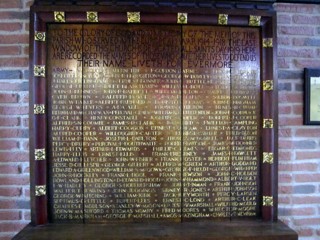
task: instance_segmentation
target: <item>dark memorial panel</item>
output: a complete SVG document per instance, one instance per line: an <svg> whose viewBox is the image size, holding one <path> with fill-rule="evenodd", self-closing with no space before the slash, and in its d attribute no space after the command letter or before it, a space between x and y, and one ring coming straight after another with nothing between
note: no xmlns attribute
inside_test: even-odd
<svg viewBox="0 0 320 240"><path fill-rule="evenodd" d="M259 125L260 103L260 54L259 29L203 26L103 25L86 24L81 26L69 25L50 25L48 55L49 69L49 110L50 180L51 217L53 221L99 222L114 221L139 221L155 219L179 220L183 219L244 217L259 216L259 169L258 159L260 155Z"/></svg>
<svg viewBox="0 0 320 240"><path fill-rule="evenodd" d="M83 120L84 136L84 205L85 217L87 221L111 220L180 219L181 215L181 126L180 122L181 62L180 58L181 52L180 42L181 38L180 28L172 26L149 26L85 25L84 30L83 86L84 110Z"/></svg>
<svg viewBox="0 0 320 240"><path fill-rule="evenodd" d="M232 128L231 139L231 217L257 216L259 210L258 206L259 166L260 147L259 128L261 124L259 116L260 112L260 52L259 29L255 28L231 28L231 104L232 108L231 112L232 120L231 124Z"/></svg>
<svg viewBox="0 0 320 240"><path fill-rule="evenodd" d="M183 32L183 111L183 217L186 218L230 217L230 211L230 103L230 48L229 44L230 34L230 28L226 27L213 27L185 26Z"/></svg>
<svg viewBox="0 0 320 240"><path fill-rule="evenodd" d="M83 217L83 157L82 100L82 69L78 64L82 57L82 26L50 25L48 33L48 67L49 95L51 95L48 106L49 118L49 136L50 146L49 150L50 160L49 166L51 185L51 219L62 220L82 221Z"/></svg>

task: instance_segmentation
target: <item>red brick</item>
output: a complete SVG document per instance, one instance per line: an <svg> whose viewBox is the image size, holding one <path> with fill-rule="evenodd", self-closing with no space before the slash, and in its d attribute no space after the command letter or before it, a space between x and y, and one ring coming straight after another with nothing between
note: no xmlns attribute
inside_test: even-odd
<svg viewBox="0 0 320 240"><path fill-rule="evenodd" d="M2 22L0 26L0 31L12 32L17 31L21 31L23 26L22 23L11 23L13 22L8 23Z"/></svg>
<svg viewBox="0 0 320 240"><path fill-rule="evenodd" d="M0 19L3 19L8 20L6 19L15 20L28 20L29 13L28 11L24 11L18 10L19 11L14 10L10 10L8 11L2 11L0 15Z"/></svg>
<svg viewBox="0 0 320 240"><path fill-rule="evenodd" d="M10 94L0 93L0 102L3 103L17 103L18 101L18 94ZM1 111L0 113L1 115Z"/></svg>
<svg viewBox="0 0 320 240"><path fill-rule="evenodd" d="M311 173L313 174L307 173L309 174L295 174L294 177L295 181L298 182L320 182L320 174Z"/></svg>
<svg viewBox="0 0 320 240"><path fill-rule="evenodd" d="M298 117L281 117L279 120L279 126L301 126L303 124L303 120L302 116Z"/></svg>
<svg viewBox="0 0 320 240"><path fill-rule="evenodd" d="M7 90L12 91L28 91L28 84L24 83L25 82L19 83L12 83L4 82L0 82L0 89L3 91Z"/></svg>
<svg viewBox="0 0 320 240"><path fill-rule="evenodd" d="M19 124L19 118L15 117L0 117L0 126L18 126Z"/></svg>
<svg viewBox="0 0 320 240"><path fill-rule="evenodd" d="M292 149L293 147L293 142L288 140L279 140L279 149Z"/></svg>
<svg viewBox="0 0 320 240"><path fill-rule="evenodd" d="M27 223L11 222L7 222L9 223L1 223L0 226L0 232L17 232L19 231L27 225Z"/></svg>
<svg viewBox="0 0 320 240"><path fill-rule="evenodd" d="M0 46L0 49L1 55L19 55L21 52L21 47L19 46Z"/></svg>
<svg viewBox="0 0 320 240"><path fill-rule="evenodd" d="M12 106L0 106L0 114L5 115L15 115L28 114L29 112L29 107L27 106L18 106L20 107ZM0 97L1 99L1 95Z"/></svg>
<svg viewBox="0 0 320 240"><path fill-rule="evenodd" d="M316 225L320 225L320 218L307 218L305 219L295 219L293 220L295 225L300 226L307 226Z"/></svg>
<svg viewBox="0 0 320 240"><path fill-rule="evenodd" d="M303 94L301 93L294 93L284 92L280 92L279 95L279 102L284 103L298 103L302 104Z"/></svg>
<svg viewBox="0 0 320 240"><path fill-rule="evenodd" d="M313 36L314 34L314 27L306 26L294 26L290 25L292 26L282 26L278 27L278 30L280 34L289 35L294 35L309 36Z"/></svg>
<svg viewBox="0 0 320 240"><path fill-rule="evenodd" d="M299 236L300 237L305 237L312 236L313 234L313 229L307 228L300 228L296 230L298 231L297 232Z"/></svg>
<svg viewBox="0 0 320 240"><path fill-rule="evenodd" d="M278 52L278 56L281 57L292 57L309 58L316 57L316 53L314 49L305 49L287 48L279 48Z"/></svg>
<svg viewBox="0 0 320 240"><path fill-rule="evenodd" d="M302 24L315 25L319 25L320 23L320 17L316 16L300 15L293 15L292 18L293 23L298 24Z"/></svg>
<svg viewBox="0 0 320 240"><path fill-rule="evenodd" d="M295 204L319 204L320 200L320 196L296 196L292 199L292 203Z"/></svg>
<svg viewBox="0 0 320 240"><path fill-rule="evenodd" d="M285 164L279 164L279 171L287 171L291 172L298 171L317 171L318 165L319 164L313 163L308 163L296 164L289 163Z"/></svg>
<svg viewBox="0 0 320 240"><path fill-rule="evenodd" d="M288 174L284 174L280 173L279 176L279 182L284 183L288 183L292 182L292 176Z"/></svg>
<svg viewBox="0 0 320 240"><path fill-rule="evenodd" d="M21 187L0 187L0 196L5 197L16 197L21 196L21 192L22 193ZM0 208L1 210L1 206Z"/></svg>
<svg viewBox="0 0 320 240"><path fill-rule="evenodd" d="M3 220L19 220L20 218L20 216L19 211L0 211L0 219Z"/></svg>
<svg viewBox="0 0 320 240"><path fill-rule="evenodd" d="M316 213L316 209L311 207L304 207L300 208L293 208L291 209L291 213L296 216L305 216L314 215Z"/></svg>
<svg viewBox="0 0 320 240"><path fill-rule="evenodd" d="M290 66L286 59L282 58L278 58L277 63L278 61L278 67L283 69L287 69L291 67Z"/></svg>
<svg viewBox="0 0 320 240"><path fill-rule="evenodd" d="M316 152L318 151L314 152L298 151L296 153L296 160L300 160L315 159L319 159L320 157L320 151Z"/></svg>
<svg viewBox="0 0 320 240"><path fill-rule="evenodd" d="M277 22L279 25L284 24L290 24L291 22L291 16L287 15L288 14L283 14L279 13L277 16Z"/></svg>
<svg viewBox="0 0 320 240"><path fill-rule="evenodd" d="M7 0L3 1L4 0L0 1L0 8L22 8L21 0Z"/></svg>
<svg viewBox="0 0 320 240"><path fill-rule="evenodd" d="M279 194L291 194L293 189L292 186L279 186L278 191Z"/></svg>
<svg viewBox="0 0 320 240"><path fill-rule="evenodd" d="M290 106L279 106L279 114L284 114L282 115L286 114L290 114L292 111L292 107Z"/></svg>
<svg viewBox="0 0 320 240"><path fill-rule="evenodd" d="M307 38L301 37L297 38L293 38L292 40L293 46L305 46L305 43Z"/></svg>
<svg viewBox="0 0 320 240"><path fill-rule="evenodd" d="M29 40L29 35L25 34L12 34L10 35L0 35L0 44L28 44Z"/></svg>
<svg viewBox="0 0 320 240"><path fill-rule="evenodd" d="M8 175L10 176L0 176L0 186L3 185L24 185L29 184L29 176L12 175Z"/></svg>
<svg viewBox="0 0 320 240"><path fill-rule="evenodd" d="M286 196L279 196L278 199L278 203L281 204L289 204L290 202L290 198Z"/></svg>
<svg viewBox="0 0 320 240"><path fill-rule="evenodd" d="M0 152L0 162L28 162L29 160L29 153L27 152Z"/></svg>
<svg viewBox="0 0 320 240"><path fill-rule="evenodd" d="M17 149L19 145L18 146L19 142L15 140L0 140L0 150L10 150Z"/></svg>
<svg viewBox="0 0 320 240"><path fill-rule="evenodd" d="M19 174L19 170L18 166L10 165L0 165L0 174Z"/></svg>
<svg viewBox="0 0 320 240"><path fill-rule="evenodd" d="M27 67L28 65L28 58L26 57L16 57L14 58L0 58L0 67Z"/></svg>
<svg viewBox="0 0 320 240"><path fill-rule="evenodd" d="M277 40L279 46L287 46L291 44L291 39L287 37L283 37L279 36Z"/></svg>
<svg viewBox="0 0 320 240"><path fill-rule="evenodd" d="M292 130L287 128L283 128L283 129L280 128L278 132L279 136L279 137L286 138L292 137Z"/></svg>
<svg viewBox="0 0 320 240"><path fill-rule="evenodd" d="M275 9L277 12L281 12L298 13L313 13L314 9L315 9L314 6L306 4L294 4L280 3L276 3L275 5Z"/></svg>
<svg viewBox="0 0 320 240"><path fill-rule="evenodd" d="M284 151L280 150L279 153L279 160L282 161L287 161L291 160L292 156L292 151Z"/></svg>
<svg viewBox="0 0 320 240"><path fill-rule="evenodd" d="M296 130L296 132L295 136L298 137L319 137L320 135L320 129L318 128L313 127L309 127L307 128L301 128Z"/></svg>
<svg viewBox="0 0 320 240"><path fill-rule="evenodd" d="M314 67L312 68L318 67L320 66L319 61L316 59L296 59L294 60L294 64L297 68L301 68Z"/></svg>
<svg viewBox="0 0 320 240"><path fill-rule="evenodd" d="M293 113L298 115L302 115L303 113L303 106L301 105L294 105L293 108Z"/></svg>

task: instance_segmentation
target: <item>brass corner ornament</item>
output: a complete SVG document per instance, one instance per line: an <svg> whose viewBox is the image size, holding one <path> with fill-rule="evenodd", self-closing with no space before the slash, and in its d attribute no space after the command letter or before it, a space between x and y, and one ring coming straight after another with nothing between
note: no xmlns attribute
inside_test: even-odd
<svg viewBox="0 0 320 240"><path fill-rule="evenodd" d="M34 114L37 114L35 115L40 114L45 114L45 105L43 104L34 104Z"/></svg>
<svg viewBox="0 0 320 240"><path fill-rule="evenodd" d="M35 186L35 196L42 196L46 195L46 185L39 185Z"/></svg>
<svg viewBox="0 0 320 240"><path fill-rule="evenodd" d="M263 163L273 164L274 157L273 159L273 153L271 152L263 152Z"/></svg>
<svg viewBox="0 0 320 240"><path fill-rule="evenodd" d="M186 13L178 13L177 16L177 23L180 24L187 24L188 20L188 14Z"/></svg>
<svg viewBox="0 0 320 240"><path fill-rule="evenodd" d="M35 41L40 41L44 42L46 39L46 32L35 31Z"/></svg>
<svg viewBox="0 0 320 240"><path fill-rule="evenodd" d="M273 90L273 80L264 80L263 83L263 90L265 91L269 91Z"/></svg>
<svg viewBox="0 0 320 240"><path fill-rule="evenodd" d="M273 39L271 38L263 38L263 48L272 48L273 46Z"/></svg>
<svg viewBox="0 0 320 240"><path fill-rule="evenodd" d="M34 76L37 77L45 77L45 65L35 65L34 68Z"/></svg>
<svg viewBox="0 0 320 240"><path fill-rule="evenodd" d="M54 18L55 22L65 22L65 12L54 12Z"/></svg>
<svg viewBox="0 0 320 240"><path fill-rule="evenodd" d="M98 12L87 12L87 22L98 22Z"/></svg>
<svg viewBox="0 0 320 240"><path fill-rule="evenodd" d="M35 160L45 160L46 156L46 154L45 149L35 149Z"/></svg>
<svg viewBox="0 0 320 240"><path fill-rule="evenodd" d="M227 25L228 23L228 15L226 14L219 14L218 17L218 24L221 25Z"/></svg>
<svg viewBox="0 0 320 240"><path fill-rule="evenodd" d="M258 16L250 15L249 20L249 26L260 26L261 24L261 16Z"/></svg>
<svg viewBox="0 0 320 240"><path fill-rule="evenodd" d="M263 128L273 128L273 119L263 119Z"/></svg>
<svg viewBox="0 0 320 240"><path fill-rule="evenodd" d="M273 206L273 197L271 196L263 196L263 206Z"/></svg>
<svg viewBox="0 0 320 240"><path fill-rule="evenodd" d="M127 22L130 23L140 23L140 12L127 12Z"/></svg>

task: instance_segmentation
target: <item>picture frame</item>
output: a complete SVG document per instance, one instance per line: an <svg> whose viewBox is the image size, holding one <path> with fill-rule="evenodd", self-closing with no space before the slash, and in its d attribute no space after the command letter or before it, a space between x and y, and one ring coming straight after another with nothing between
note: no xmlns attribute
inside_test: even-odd
<svg viewBox="0 0 320 240"><path fill-rule="evenodd" d="M305 80L304 85L304 125L320 125L320 68L314 69L316 68L305 68L304 71Z"/></svg>

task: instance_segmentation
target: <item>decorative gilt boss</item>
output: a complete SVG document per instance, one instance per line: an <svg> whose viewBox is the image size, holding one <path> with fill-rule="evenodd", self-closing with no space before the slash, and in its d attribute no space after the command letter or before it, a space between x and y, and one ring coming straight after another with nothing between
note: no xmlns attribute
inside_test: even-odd
<svg viewBox="0 0 320 240"><path fill-rule="evenodd" d="M46 39L46 33L45 32L35 31L35 39L36 41L40 41L44 42Z"/></svg>
<svg viewBox="0 0 320 240"><path fill-rule="evenodd" d="M265 48L269 48L273 47L273 39L271 38L263 38L263 47Z"/></svg>
<svg viewBox="0 0 320 240"><path fill-rule="evenodd" d="M98 13L96 12L87 12L87 22L98 22Z"/></svg>
<svg viewBox="0 0 320 240"><path fill-rule="evenodd" d="M130 23L140 23L140 12L127 12L127 22Z"/></svg>
<svg viewBox="0 0 320 240"><path fill-rule="evenodd" d="M34 68L34 76L37 77L45 77L45 65L35 65Z"/></svg>
<svg viewBox="0 0 320 240"><path fill-rule="evenodd" d="M54 12L54 16L55 22L65 22L65 12Z"/></svg>
<svg viewBox="0 0 320 240"><path fill-rule="evenodd" d="M177 16L177 23L180 24L187 24L188 20L188 14L186 13L178 13Z"/></svg>
<svg viewBox="0 0 320 240"><path fill-rule="evenodd" d="M38 196L42 196L46 195L46 185L38 185L36 186L35 187L35 195Z"/></svg>
<svg viewBox="0 0 320 240"><path fill-rule="evenodd" d="M250 15L249 20L249 26L260 26L261 24L261 16L256 16Z"/></svg>
<svg viewBox="0 0 320 240"><path fill-rule="evenodd" d="M265 91L269 91L273 90L273 80L264 80L263 83L263 90Z"/></svg>
<svg viewBox="0 0 320 240"><path fill-rule="evenodd" d="M273 206L273 197L271 196L263 196L263 206Z"/></svg>
<svg viewBox="0 0 320 240"><path fill-rule="evenodd" d="M219 14L218 19L218 24L221 25L227 25L228 23L228 15L226 14Z"/></svg>

